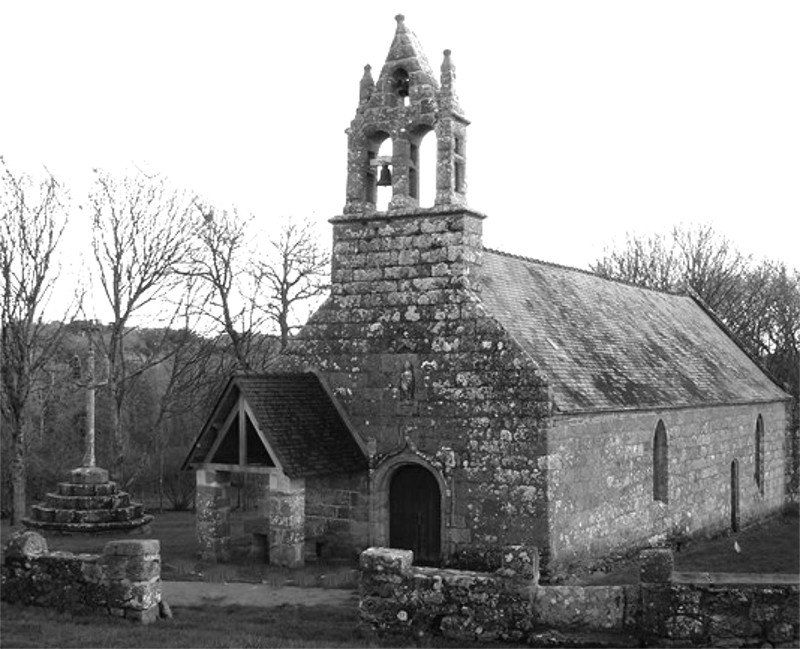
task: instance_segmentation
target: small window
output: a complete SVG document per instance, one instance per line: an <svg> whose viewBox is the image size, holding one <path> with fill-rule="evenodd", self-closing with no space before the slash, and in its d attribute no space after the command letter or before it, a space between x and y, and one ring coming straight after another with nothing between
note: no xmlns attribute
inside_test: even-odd
<svg viewBox="0 0 800 649"><path fill-rule="evenodd" d="M662 420L659 420L656 427L653 444L653 500L668 503L668 446L667 433Z"/></svg>
<svg viewBox="0 0 800 649"><path fill-rule="evenodd" d="M760 413L757 418L755 433L754 466L754 478L760 494L764 495L764 427L762 415Z"/></svg>
<svg viewBox="0 0 800 649"><path fill-rule="evenodd" d="M408 72L402 68L398 68L392 75L392 86L394 91L397 96L403 99L403 105L408 105L407 99L410 93L410 80Z"/></svg>

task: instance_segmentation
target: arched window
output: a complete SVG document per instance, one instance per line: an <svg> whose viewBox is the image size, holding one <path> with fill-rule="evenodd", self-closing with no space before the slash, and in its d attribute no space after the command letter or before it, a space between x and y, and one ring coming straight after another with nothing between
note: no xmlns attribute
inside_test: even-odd
<svg viewBox="0 0 800 649"><path fill-rule="evenodd" d="M754 474L754 478L760 494L764 495L764 427L762 415L760 413L757 418L755 433Z"/></svg>
<svg viewBox="0 0 800 649"><path fill-rule="evenodd" d="M737 459L734 459L731 463L731 480L730 485L731 507L731 530L735 532L739 531L740 525L740 512L739 508L740 504L739 497L739 464Z"/></svg>
<svg viewBox="0 0 800 649"><path fill-rule="evenodd" d="M409 106L410 86L410 78L408 72L402 68L397 68L393 73L391 79L391 86L394 93L398 98L399 105L404 106Z"/></svg>
<svg viewBox="0 0 800 649"><path fill-rule="evenodd" d="M653 444L653 500L668 503L668 445L666 429L662 420L659 420L656 427Z"/></svg>

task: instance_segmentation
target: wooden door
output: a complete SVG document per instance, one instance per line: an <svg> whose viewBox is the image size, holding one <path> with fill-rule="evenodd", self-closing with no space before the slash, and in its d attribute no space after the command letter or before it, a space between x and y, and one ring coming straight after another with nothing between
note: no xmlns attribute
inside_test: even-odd
<svg viewBox="0 0 800 649"><path fill-rule="evenodd" d="M434 565L440 561L441 536L441 498L438 484L434 476L424 467L416 465L407 465L397 470L392 478L390 488L390 547L413 550L415 564L424 565Z"/></svg>

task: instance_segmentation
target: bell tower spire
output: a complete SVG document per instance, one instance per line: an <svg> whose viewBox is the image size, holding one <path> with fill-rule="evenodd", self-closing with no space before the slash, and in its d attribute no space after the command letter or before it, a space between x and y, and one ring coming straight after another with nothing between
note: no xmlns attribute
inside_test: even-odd
<svg viewBox="0 0 800 649"><path fill-rule="evenodd" d="M455 70L450 50L445 50L441 70L441 81L437 80L415 34L406 26L404 16L397 15L395 36L377 81L373 81L370 65L366 66L359 86L359 106L348 130L348 169L346 202L343 214L368 214L376 212L377 185L391 184L392 196L387 213L419 208L420 176L435 179L436 194L434 207L452 206L466 208L466 128L469 123L459 105L455 92ZM437 154L436 169L420 169L419 146L422 138L431 131L435 133ZM388 137L392 141L392 157L385 159L378 158L379 147Z"/></svg>

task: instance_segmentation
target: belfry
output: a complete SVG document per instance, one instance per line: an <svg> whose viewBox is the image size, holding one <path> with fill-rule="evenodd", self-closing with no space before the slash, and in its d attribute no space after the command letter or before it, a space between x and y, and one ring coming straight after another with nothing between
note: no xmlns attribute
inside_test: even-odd
<svg viewBox="0 0 800 649"><path fill-rule="evenodd" d="M396 33L377 82L373 80L370 66L366 65L360 85L359 102L356 115L348 129L348 172L345 214L362 214L376 211L376 186L391 182L392 192L389 211L419 207L420 175L425 174L435 179L435 206L466 206L466 128L469 123L459 105L454 86L456 73L450 50L445 50L438 82L415 35L405 26L403 15L398 15ZM420 168L419 146L423 137L431 131L435 132L437 144L436 170ZM388 137L392 141L392 155L386 160L378 155L381 145Z"/></svg>

